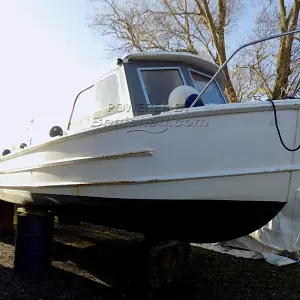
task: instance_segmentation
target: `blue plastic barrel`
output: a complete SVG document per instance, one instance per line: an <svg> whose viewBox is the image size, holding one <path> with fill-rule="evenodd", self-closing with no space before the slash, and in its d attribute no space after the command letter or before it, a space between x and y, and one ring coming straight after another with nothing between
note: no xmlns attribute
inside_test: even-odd
<svg viewBox="0 0 300 300"><path fill-rule="evenodd" d="M20 208L22 209L18 209L17 226L15 242L15 249L14 272L19 275L34 277L45 275L51 270L52 256L51 257L52 251L53 230L54 220L52 214L48 212L41 212L28 210Z"/></svg>

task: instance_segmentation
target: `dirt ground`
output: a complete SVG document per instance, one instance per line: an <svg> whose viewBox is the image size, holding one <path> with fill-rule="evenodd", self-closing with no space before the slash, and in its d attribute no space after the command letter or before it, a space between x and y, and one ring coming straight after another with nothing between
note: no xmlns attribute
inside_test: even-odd
<svg viewBox="0 0 300 300"><path fill-rule="evenodd" d="M281 267L272 266L261 260L254 260L239 258L199 248L194 248L187 272L180 279L173 282L167 286L151 292L144 290L140 285L124 285L125 278L132 276L135 269L134 262L138 252L134 244L141 238L137 235L120 235L118 231L111 230L98 226L85 225L79 227L62 225L56 227L55 240L53 252L53 269L50 277L40 278L36 280L19 278L13 274L12 268L14 257L14 238L10 236L0 240L0 299L29 299L33 300L52 299L104 299L183 299L187 300L206 299L257 299L300 299L300 264ZM133 276L140 277L138 273Z"/></svg>

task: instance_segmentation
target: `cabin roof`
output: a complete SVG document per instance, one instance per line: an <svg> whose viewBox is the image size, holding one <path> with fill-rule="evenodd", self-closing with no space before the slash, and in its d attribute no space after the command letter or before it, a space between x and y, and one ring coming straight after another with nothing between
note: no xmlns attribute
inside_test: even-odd
<svg viewBox="0 0 300 300"><path fill-rule="evenodd" d="M185 63L193 66L202 70L207 73L213 74L217 72L220 67L215 64L203 59L196 55L190 53L174 52L141 52L137 53L133 53L129 54L122 59L125 63L129 61L147 60L149 61L153 60L160 61L177 61ZM225 77L223 72L220 72L216 78L221 88L223 89L225 84Z"/></svg>

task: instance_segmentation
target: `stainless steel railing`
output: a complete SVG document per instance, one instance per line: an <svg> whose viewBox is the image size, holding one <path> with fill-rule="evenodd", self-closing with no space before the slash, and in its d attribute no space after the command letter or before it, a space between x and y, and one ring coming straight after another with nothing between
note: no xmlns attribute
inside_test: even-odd
<svg viewBox="0 0 300 300"><path fill-rule="evenodd" d="M201 97L215 79L218 75L224 68L228 63L235 55L238 52L244 48L248 46L252 45L269 40L273 39L292 34L299 33L300 31L300 29L296 29L296 30L291 31L277 34L267 37L252 41L245 44L236 49L224 63L220 66L218 70L210 80L191 105L190 107L193 107L201 98Z"/></svg>

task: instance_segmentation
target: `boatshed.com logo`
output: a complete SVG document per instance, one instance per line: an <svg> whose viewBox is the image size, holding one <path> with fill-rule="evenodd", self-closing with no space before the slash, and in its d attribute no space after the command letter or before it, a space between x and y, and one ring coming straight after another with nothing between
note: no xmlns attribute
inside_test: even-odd
<svg viewBox="0 0 300 300"><path fill-rule="evenodd" d="M173 114L169 115L163 113L170 110L165 106L154 106L154 107L142 105L137 105L136 107L119 105L114 106L110 105L107 111L102 111L101 116L94 118L91 125L93 127L119 126L120 127L136 127L132 130L128 130L128 132L141 131L145 131L151 133L158 133L165 132L169 128L177 128L181 127L185 128L196 127L204 128L209 126L211 120L203 118L188 118L183 114L189 110L186 108L176 108L172 110ZM124 113L126 115L129 111L137 112L138 117L120 119L120 113ZM179 116L181 112L183 115Z"/></svg>
<svg viewBox="0 0 300 300"><path fill-rule="evenodd" d="M193 127L204 128L209 126L210 122L208 119L202 119L204 118L198 119L172 119L164 118L161 120L154 120L148 117L142 117L137 120L128 119L118 120L114 120L107 118L95 118L92 127L99 127L97 126L104 127L108 126L125 127L130 127L127 132L127 133L139 131L144 131L144 132L156 134L164 132L170 128L189 128Z"/></svg>

